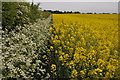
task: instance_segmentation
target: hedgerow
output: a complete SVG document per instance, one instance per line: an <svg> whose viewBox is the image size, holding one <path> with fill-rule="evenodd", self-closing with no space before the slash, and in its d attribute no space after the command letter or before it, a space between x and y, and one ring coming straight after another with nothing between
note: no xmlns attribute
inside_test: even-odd
<svg viewBox="0 0 120 80"><path fill-rule="evenodd" d="M37 4L36 5L32 3L32 4L25 2L2 2L2 22L3 30L8 29L10 31L14 29L15 27L19 25L20 26L24 26L26 24L35 23L37 19L47 18L50 14L51 13L41 11L39 7L41 5Z"/></svg>
<svg viewBox="0 0 120 80"><path fill-rule="evenodd" d="M3 18L2 27L2 55L0 55L0 57L2 60L2 78L8 78L6 79L13 78L29 78L36 80L41 79L45 79L50 77L49 71L48 64L47 54L46 51L48 47L48 41L50 37L49 29L51 20L51 17L49 13L45 16L44 15L42 11L38 10L38 5L31 4L24 2L4 2L2 7L3 13L2 20Z"/></svg>
<svg viewBox="0 0 120 80"><path fill-rule="evenodd" d="M8 30L5 30L3 34L2 40L3 40L2 54L3 58L3 68L2 66L3 72L3 77L6 78L13 77L13 78L17 77L30 78L42 78L49 77L49 73L47 73L47 59L46 52L48 41L50 35L49 31L49 27L50 17L48 19L44 20L38 20L38 22L32 25L33 24L24 26L26 27L16 26L16 28L19 32L16 33L16 30L14 30L8 33Z"/></svg>

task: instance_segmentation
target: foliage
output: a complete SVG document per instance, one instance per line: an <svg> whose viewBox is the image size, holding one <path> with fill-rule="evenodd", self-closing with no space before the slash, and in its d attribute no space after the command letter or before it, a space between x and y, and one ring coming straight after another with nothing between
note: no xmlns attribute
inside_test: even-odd
<svg viewBox="0 0 120 80"><path fill-rule="evenodd" d="M118 25L117 18L117 14L53 14L53 27L50 27L51 33L52 33L51 40L51 46L53 47L52 52L50 48L49 52L53 55L53 61L51 61L52 63L56 65L56 70L52 72L57 74L55 75L59 78L101 78L99 77L111 78L120 76L120 72L117 71L120 70L118 63L119 61L120 63L119 58L118 53L119 55L118 49L119 51L118 44L118 28L117 23Z"/></svg>
<svg viewBox="0 0 120 80"><path fill-rule="evenodd" d="M48 65L48 61L46 51L50 34L49 32L49 28L51 19L51 17L48 17L48 18L44 20L38 19L36 23L28 25L22 26L16 26L14 30L13 30L7 34L8 32L8 30L3 31L3 35L2 39L3 43L2 52L2 57L3 63L2 70L3 78L27 78L31 79L33 78L34 80L49 78L50 74L49 76Z"/></svg>
<svg viewBox="0 0 120 80"><path fill-rule="evenodd" d="M43 17L47 18L50 14L51 13L45 12L48 13L46 16L42 15L43 11L42 12L39 8L39 4L35 5L36 4L32 4L25 2L2 2L2 15L3 13L2 18L3 24L2 22L3 30L8 29L9 31L13 30L16 26L24 26L26 24L37 22L35 21L39 18L45 18Z"/></svg>

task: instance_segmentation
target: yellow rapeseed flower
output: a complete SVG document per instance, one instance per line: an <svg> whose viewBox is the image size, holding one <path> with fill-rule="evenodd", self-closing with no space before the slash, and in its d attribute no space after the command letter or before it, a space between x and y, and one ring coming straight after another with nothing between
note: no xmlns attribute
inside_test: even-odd
<svg viewBox="0 0 120 80"><path fill-rule="evenodd" d="M72 76L73 78L77 76L78 74L77 70L75 68L72 72Z"/></svg>
<svg viewBox="0 0 120 80"><path fill-rule="evenodd" d="M50 27L50 31L54 30L52 29L54 28Z"/></svg>
<svg viewBox="0 0 120 80"><path fill-rule="evenodd" d="M51 65L51 70L55 71L56 69L56 65L54 64Z"/></svg>
<svg viewBox="0 0 120 80"><path fill-rule="evenodd" d="M50 49L53 50L53 46L50 46Z"/></svg>

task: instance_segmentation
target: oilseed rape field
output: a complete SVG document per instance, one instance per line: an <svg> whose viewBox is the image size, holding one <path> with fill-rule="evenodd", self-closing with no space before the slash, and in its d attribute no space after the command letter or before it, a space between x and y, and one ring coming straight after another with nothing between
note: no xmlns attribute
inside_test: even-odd
<svg viewBox="0 0 120 80"><path fill-rule="evenodd" d="M2 16L1 17L1 44L0 48L1 53L0 58L1 63L0 72L0 78L3 80L59 80L90 80L88 79L97 80L120 80L120 57L119 35L120 29L118 25L118 13L84 13L71 11L47 10L42 9L41 3L34 3L34 1L31 3L22 1L24 2L2 2L1 11Z"/></svg>
<svg viewBox="0 0 120 80"><path fill-rule="evenodd" d="M119 51L118 44L118 14L54 14L52 15L53 21L53 23L51 27L50 26L51 36L49 49L46 51L51 55L50 59L51 67L51 73L53 73L53 77L62 78L112 78L120 76L120 71L119 73L120 68L119 63L119 55L118 49Z"/></svg>

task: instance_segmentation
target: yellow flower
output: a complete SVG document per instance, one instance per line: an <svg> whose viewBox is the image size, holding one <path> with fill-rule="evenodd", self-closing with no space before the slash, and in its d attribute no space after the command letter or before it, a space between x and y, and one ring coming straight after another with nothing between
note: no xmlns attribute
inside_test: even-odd
<svg viewBox="0 0 120 80"><path fill-rule="evenodd" d="M74 55L74 59L76 63L79 62L80 58L79 57L79 53L75 53Z"/></svg>
<svg viewBox="0 0 120 80"><path fill-rule="evenodd" d="M64 57L67 58L70 56L67 54L65 54Z"/></svg>
<svg viewBox="0 0 120 80"><path fill-rule="evenodd" d="M55 45L59 45L60 44L60 40L53 40L53 42Z"/></svg>
<svg viewBox="0 0 120 80"><path fill-rule="evenodd" d="M69 65L70 63L70 65L74 65L74 61L70 61Z"/></svg>
<svg viewBox="0 0 120 80"><path fill-rule="evenodd" d="M56 65L54 64L51 65L51 70L55 71L56 69Z"/></svg>
<svg viewBox="0 0 120 80"><path fill-rule="evenodd" d="M58 53L57 49L56 51L55 49L55 53Z"/></svg>
<svg viewBox="0 0 120 80"><path fill-rule="evenodd" d="M54 28L50 27L50 31L54 30L52 29Z"/></svg>
<svg viewBox="0 0 120 80"><path fill-rule="evenodd" d="M102 70L98 68L96 69L95 70L95 71L102 72Z"/></svg>
<svg viewBox="0 0 120 80"><path fill-rule="evenodd" d="M50 49L47 49L47 52L50 52Z"/></svg>
<svg viewBox="0 0 120 80"><path fill-rule="evenodd" d="M50 49L53 50L53 46L50 46Z"/></svg>
<svg viewBox="0 0 120 80"><path fill-rule="evenodd" d="M64 55L66 53L62 52L61 55Z"/></svg>
<svg viewBox="0 0 120 80"><path fill-rule="evenodd" d="M81 72L80 70L80 76L83 78L85 74L86 73L82 70Z"/></svg>
<svg viewBox="0 0 120 80"><path fill-rule="evenodd" d="M69 45L69 43L71 42L67 41L67 45Z"/></svg>
<svg viewBox="0 0 120 80"><path fill-rule="evenodd" d="M63 60L63 56L60 56L59 59L61 62Z"/></svg>
<svg viewBox="0 0 120 80"><path fill-rule="evenodd" d="M72 77L76 77L78 74L77 70L74 69L72 72Z"/></svg>
<svg viewBox="0 0 120 80"><path fill-rule="evenodd" d="M75 41L75 38L73 37L71 37L71 41Z"/></svg>
<svg viewBox="0 0 120 80"><path fill-rule="evenodd" d="M68 34L68 37L70 37L70 34Z"/></svg>
<svg viewBox="0 0 120 80"><path fill-rule="evenodd" d="M58 37L59 36L55 35L55 39L58 39Z"/></svg>
<svg viewBox="0 0 120 80"><path fill-rule="evenodd" d="M52 30L54 34L52 34L52 37L50 41L54 44L55 48L58 52L59 61L60 61L62 65L64 65L70 69L71 69L71 75L69 76L70 78L80 77L84 78L87 75L91 76L89 77L103 76L103 70L106 70L105 76L108 77L113 76L113 78L115 73L116 75L116 71L118 68L119 67L117 63L119 62L118 59L118 48L117 48L119 40L118 37L118 28L117 24L118 24L116 20L117 20L117 15L107 14L108 15L100 14L89 15L85 14L86 15L80 14L53 14L53 19L54 25ZM98 68L96 69L92 69L90 68L94 66L98 66ZM78 69L79 67L79 66L83 68L82 71ZM103 21L104 20L99 18L103 18L105 17L107 18ZM109 18L114 18L113 20L109 20ZM91 18L91 17L95 17L96 18ZM89 22L88 20L89 18ZM78 74L79 71L79 75ZM81 18L78 18L79 17ZM116 27L113 27L114 26ZM56 54L56 51L55 52ZM85 70L86 69L88 70Z"/></svg>
<svg viewBox="0 0 120 80"><path fill-rule="evenodd" d="M73 48L69 48L69 52L72 53L73 53L74 48L73 50Z"/></svg>
<svg viewBox="0 0 120 80"><path fill-rule="evenodd" d="M62 47L57 47L60 49L62 49Z"/></svg>

